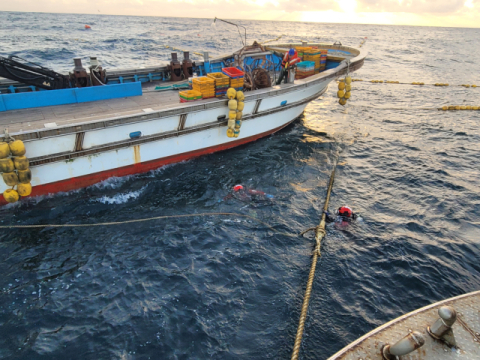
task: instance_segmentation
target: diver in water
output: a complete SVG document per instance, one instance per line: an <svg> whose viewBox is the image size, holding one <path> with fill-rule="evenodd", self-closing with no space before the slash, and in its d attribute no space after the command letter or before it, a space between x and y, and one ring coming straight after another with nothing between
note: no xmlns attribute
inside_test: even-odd
<svg viewBox="0 0 480 360"><path fill-rule="evenodd" d="M325 211L326 218L325 219L327 223L331 223L334 222L339 225L345 226L356 220L359 216L353 212L351 208L347 206L341 206L335 213L336 216L334 216L327 211Z"/></svg>
<svg viewBox="0 0 480 360"><path fill-rule="evenodd" d="M234 198L243 202L249 202L253 201L258 202L272 200L274 199L274 196L266 193L262 191L253 189L248 189L242 185L238 184L233 187L233 192L223 198L224 201L229 199Z"/></svg>

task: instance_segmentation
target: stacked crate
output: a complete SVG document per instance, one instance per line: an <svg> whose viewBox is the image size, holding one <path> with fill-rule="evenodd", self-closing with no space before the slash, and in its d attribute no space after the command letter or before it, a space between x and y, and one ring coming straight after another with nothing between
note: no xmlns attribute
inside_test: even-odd
<svg viewBox="0 0 480 360"><path fill-rule="evenodd" d="M216 81L215 82L215 96L217 97L221 97L225 95L230 85L230 78L226 75L222 73L218 72L219 73L211 73L206 76Z"/></svg>
<svg viewBox="0 0 480 360"><path fill-rule="evenodd" d="M320 72L326 69L326 65L327 61L328 50L324 49L326 50L321 50L321 54L320 67L319 72Z"/></svg>
<svg viewBox="0 0 480 360"><path fill-rule="evenodd" d="M195 90L201 93L203 99L211 98L215 97L215 81L212 79L205 76L204 77L200 77L192 79L193 86L193 90Z"/></svg>
<svg viewBox="0 0 480 360"><path fill-rule="evenodd" d="M202 93L198 91L192 90L188 90L186 91L180 91L179 94L180 99L180 103L183 103L190 102L202 99Z"/></svg>
<svg viewBox="0 0 480 360"><path fill-rule="evenodd" d="M230 80L230 87L236 88L234 89L238 91L243 91L244 81L244 72L234 67L230 67L226 68L222 68L222 73L228 76Z"/></svg>
<svg viewBox="0 0 480 360"><path fill-rule="evenodd" d="M303 60L306 61L310 61L315 63L314 69L316 74L320 71L321 63L321 49L312 48L307 51L304 52L304 55Z"/></svg>
<svg viewBox="0 0 480 360"><path fill-rule="evenodd" d="M302 59L302 60L306 60L302 57L304 57L304 53L312 49L311 47L303 47L299 46L295 48L297 52L298 57Z"/></svg>
<svg viewBox="0 0 480 360"><path fill-rule="evenodd" d="M315 62L311 61L303 61L297 64L297 66L296 74L295 75L295 79L303 79L312 75L314 75L315 67Z"/></svg>

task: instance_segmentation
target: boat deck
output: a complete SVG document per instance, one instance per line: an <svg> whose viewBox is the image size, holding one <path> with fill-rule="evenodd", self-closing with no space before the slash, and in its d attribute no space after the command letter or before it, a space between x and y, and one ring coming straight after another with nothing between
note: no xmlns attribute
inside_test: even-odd
<svg viewBox="0 0 480 360"><path fill-rule="evenodd" d="M142 84L143 95L139 96L96 101L94 102L70 104L0 112L0 129L7 128L10 133L31 131L98 120L106 119L111 117L147 113L153 110L162 110L179 106L179 101L178 90L154 91L155 86L160 85L159 81L150 83ZM217 99L200 100L206 103Z"/></svg>
<svg viewBox="0 0 480 360"><path fill-rule="evenodd" d="M417 310L413 312L400 317L376 329L355 341L327 360L337 360L382 359L381 351L384 345L388 344L392 345L414 330L420 332L426 342L419 349L399 358L403 360L443 360L458 359L469 360L480 359L480 291L470 293L442 301ZM445 305L452 307L457 311L457 320L442 340L435 340L426 332L427 326L432 326L438 318L438 309Z"/></svg>

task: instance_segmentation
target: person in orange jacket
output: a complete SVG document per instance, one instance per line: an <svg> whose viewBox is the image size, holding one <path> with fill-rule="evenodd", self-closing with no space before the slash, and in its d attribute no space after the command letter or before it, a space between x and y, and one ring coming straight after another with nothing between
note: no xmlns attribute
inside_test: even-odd
<svg viewBox="0 0 480 360"><path fill-rule="evenodd" d="M298 56L297 52L295 49L291 48L288 52L285 53L282 63L282 67L279 78L276 83L279 86L284 78L286 84L288 80L288 70L298 63L302 61L301 60Z"/></svg>

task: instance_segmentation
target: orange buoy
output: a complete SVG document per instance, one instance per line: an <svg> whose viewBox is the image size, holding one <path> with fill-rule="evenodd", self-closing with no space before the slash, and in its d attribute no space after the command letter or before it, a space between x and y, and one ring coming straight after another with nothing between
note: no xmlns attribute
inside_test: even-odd
<svg viewBox="0 0 480 360"><path fill-rule="evenodd" d="M87 25L85 25L85 29L91 29L91 26Z"/></svg>

